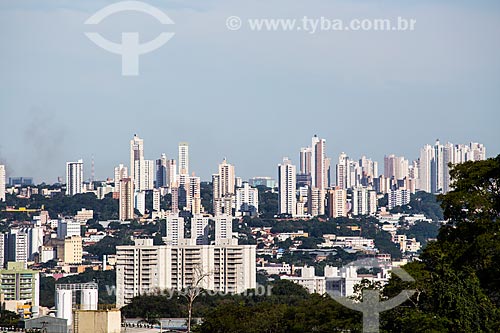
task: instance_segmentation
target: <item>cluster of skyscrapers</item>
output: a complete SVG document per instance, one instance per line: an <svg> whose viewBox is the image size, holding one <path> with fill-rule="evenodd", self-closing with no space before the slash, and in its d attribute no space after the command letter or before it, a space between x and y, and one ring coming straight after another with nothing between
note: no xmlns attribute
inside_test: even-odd
<svg viewBox="0 0 500 333"><path fill-rule="evenodd" d="M376 213L378 198L388 193L389 208L409 203L410 194L420 191L438 194L446 193L452 189L450 177L450 165L471 161L486 159L486 150L483 144L472 142L468 145L447 143L442 145L438 139L434 145L426 145L420 149L419 159L411 161L403 156L389 155L384 157L383 172L379 173L378 162L363 156L358 159L352 159L345 153L340 154L335 165L326 154L326 140L314 135L309 146L300 149L299 169L286 157L278 167L279 201L277 215L300 217L323 215L338 216L371 214ZM168 159L164 153L156 160L145 160L143 139L135 135L130 142L130 163L128 167L121 164L114 169L114 186L100 187L97 192L99 198L111 192L119 201L119 220L131 220L136 208L142 216L146 213L146 193L151 190L153 199L152 218L165 218L171 214L178 214L188 210L193 216L210 212L215 216L220 215L240 216L245 215L256 215L258 211L258 191L254 186L262 185L274 187L274 181L269 177L256 177L245 183L235 175L235 167L225 159L219 164L217 172L212 175L213 198L210 207L203 207L201 197L201 180L194 173L190 174L189 157L189 145L182 141L178 146L178 159ZM66 164L66 195L73 195L86 192L83 174L83 160ZM5 167L0 164L0 200L5 200ZM169 208L162 206L162 199L167 193L172 196Z"/></svg>
<svg viewBox="0 0 500 333"><path fill-rule="evenodd" d="M191 219L191 236L185 238L184 220L176 216L170 216L167 220L167 237L165 237L165 245L153 245L153 239L136 239L134 245L117 246L117 307L127 304L135 296L160 290L181 290L188 287L200 288L228 293L239 293L256 287L256 247L252 245L238 245L237 239L232 239L232 217L219 215L215 219L215 242L208 242L208 233L209 217L196 216Z"/></svg>
<svg viewBox="0 0 500 333"><path fill-rule="evenodd" d="M233 239L232 226L233 216L245 212L256 214L258 209L258 191L235 177L235 168L224 159L218 168L218 172L212 176L213 194L213 215L209 215L201 203L201 178L189 173L189 145L183 141L178 147L178 160L168 159L164 153L156 161L144 159L144 141L136 135L130 142L130 166L119 165L115 168L114 191L119 200L120 220L129 220L134 218L134 210L145 213L145 192L152 191L153 209L150 215L151 219L160 218L165 220L166 235L163 239L165 245L153 245L152 239L136 239L134 245L117 247L117 304L122 307L133 297L141 293L169 289L181 289L191 285L202 274L207 275L197 287L226 292L239 292L255 287L255 246L238 245L237 239ZM162 207L162 199L166 194L170 194L170 207ZM209 239L211 220L215 230L214 239ZM189 231L185 227L188 219L190 223Z"/></svg>
<svg viewBox="0 0 500 333"><path fill-rule="evenodd" d="M433 146L429 145L425 145L420 152L420 157L417 163L418 168L417 187L420 190L432 193L447 193L452 187L450 180L449 165L463 163L469 161L476 161L486 159L486 148L481 144L472 142L468 145L459 144L455 145L451 143L441 144L438 139Z"/></svg>
<svg viewBox="0 0 500 333"><path fill-rule="evenodd" d="M110 193L119 201L119 219L123 221L133 219L136 209L143 216L146 212L146 194L152 191L153 207L152 218L165 218L171 214L178 214L186 211L194 215L206 213L210 208L214 216L225 214L233 216L250 215L256 215L258 211L258 190L235 176L235 167L225 159L218 165L218 172L212 175L213 200L210 207L202 207L201 198L201 179L193 173L189 174L189 145L185 142L181 142L178 147L178 159L168 159L166 154L162 154L158 160L146 160L144 152L144 140L135 135L130 142L130 163L128 167L122 164L114 168L114 186L98 187L97 196L101 198ZM68 162L66 172L66 195L73 195L94 190L86 188L83 175L83 160L75 162ZM255 185L274 183L269 177L258 177L252 180ZM167 210L162 204L162 198L167 194L171 194L171 201Z"/></svg>
<svg viewBox="0 0 500 333"><path fill-rule="evenodd" d="M437 140L434 146L426 145L421 149L419 158L412 162L401 156L389 155L384 157L384 167L383 174L379 174L378 163L364 156L359 159L350 159L346 153L340 153L335 169L335 184L331 178L331 160L325 156L326 140L313 136L311 146L300 149L300 167L298 171L287 157L278 165L279 209L278 214L286 216L299 217L323 215L334 217L347 216L349 212L353 215L374 214L377 210L377 203L379 197L388 193L389 209L406 204L410 202L410 194L420 191L438 194L446 193L452 189L450 177L450 165L471 161L484 160L486 156L486 150L483 144L472 143L468 145L447 143L443 145Z"/></svg>

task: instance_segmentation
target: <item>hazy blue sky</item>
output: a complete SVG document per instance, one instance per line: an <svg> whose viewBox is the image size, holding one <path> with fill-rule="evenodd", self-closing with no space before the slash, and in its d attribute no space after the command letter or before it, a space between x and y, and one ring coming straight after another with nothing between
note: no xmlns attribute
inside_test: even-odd
<svg viewBox="0 0 500 333"><path fill-rule="evenodd" d="M28 176L51 182L64 175L65 162L82 158L86 161L86 179L90 176L90 157L94 154L97 178L111 177L115 165L129 162L129 141L135 132L145 139L145 158L155 159L163 152L176 159L178 141L189 141L191 151L191 170L207 180L224 156L236 166L236 173L244 178L260 175L275 176L277 164L287 155L297 164L299 147L308 145L313 134L326 138L328 155L335 161L342 150L357 159L362 153L382 163L384 154L396 153L415 160L421 146L437 139L459 143L478 141L486 144L489 156L500 154L500 1L417 0L409 1L291 1L222 1L146 1L167 13L176 24L166 27L177 35L155 52L140 57L140 76L122 77L120 71L121 57L100 49L84 35L84 31L97 31L110 40L119 41L122 31L139 31L143 42L155 38L165 28L148 15L136 13L115 14L93 28L82 23L95 12L111 2L95 0L48 1L1 0L0 5L0 158L7 163L9 175ZM279 18L326 17L331 19L412 17L418 21L414 32L364 32L326 31L309 34L305 32L254 32L244 27L239 31L226 30L226 18L232 15L248 18Z"/></svg>

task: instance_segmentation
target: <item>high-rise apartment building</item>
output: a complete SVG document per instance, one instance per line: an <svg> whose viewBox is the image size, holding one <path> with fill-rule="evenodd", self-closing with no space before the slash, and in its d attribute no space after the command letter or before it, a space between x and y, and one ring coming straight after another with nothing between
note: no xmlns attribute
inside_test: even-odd
<svg viewBox="0 0 500 333"><path fill-rule="evenodd" d="M170 275L165 267L170 266L171 255L167 259L167 252L164 246L153 246L153 239L136 239L134 246L117 246L117 264L116 268L117 284L116 301L119 308L130 302L133 297L152 291L156 288L159 290L165 290L171 286L168 286Z"/></svg>
<svg viewBox="0 0 500 333"><path fill-rule="evenodd" d="M396 156L393 154L384 157L384 176L387 178L393 178L397 180L403 179L408 177L409 168L409 164L408 160L401 156Z"/></svg>
<svg viewBox="0 0 500 333"><path fill-rule="evenodd" d="M220 177L218 193L217 194L221 197L228 195L234 195L235 191L235 170L234 166L228 163L225 158L220 165L219 163L219 173L218 173Z"/></svg>
<svg viewBox="0 0 500 333"><path fill-rule="evenodd" d="M145 215L146 209L146 191L135 191L134 194L134 209L136 209L141 215Z"/></svg>
<svg viewBox="0 0 500 333"><path fill-rule="evenodd" d="M470 156L468 160L475 161L485 160L486 158L486 148L483 144L472 142L469 145L470 152Z"/></svg>
<svg viewBox="0 0 500 333"><path fill-rule="evenodd" d="M443 189L444 173L443 147L437 139L433 147L433 158L431 161L431 193L442 193Z"/></svg>
<svg viewBox="0 0 500 333"><path fill-rule="evenodd" d="M191 220L191 239L194 239L194 243L197 245L209 245L209 216L201 214L194 214Z"/></svg>
<svg viewBox="0 0 500 333"><path fill-rule="evenodd" d="M177 181L177 166L176 161L175 159L171 159L167 161L167 172L166 185L170 187L172 187Z"/></svg>
<svg viewBox="0 0 500 333"><path fill-rule="evenodd" d="M166 221L166 244L174 245L178 245L178 244L183 242L185 238L184 233L184 225L185 221L183 217L181 217L177 214L172 214L167 216Z"/></svg>
<svg viewBox="0 0 500 333"><path fill-rule="evenodd" d="M0 233L0 269L2 269L5 267L5 263L7 258L8 238L7 239L8 235L7 233Z"/></svg>
<svg viewBox="0 0 500 333"><path fill-rule="evenodd" d="M83 192L83 160L80 159L76 162L66 162L66 195L72 196L76 194L79 194Z"/></svg>
<svg viewBox="0 0 500 333"><path fill-rule="evenodd" d="M57 238L62 239L73 236L80 236L81 234L81 227L80 222L71 220L64 220L60 219L62 220L58 220L57 227Z"/></svg>
<svg viewBox="0 0 500 333"><path fill-rule="evenodd" d="M316 135L314 135L311 141L311 146L301 148L300 153L299 173L297 177L299 184L304 186L306 185L314 188L325 189L329 186L330 180L330 161L326 156L326 140L320 138Z"/></svg>
<svg viewBox="0 0 500 333"><path fill-rule="evenodd" d="M368 178L373 179L379 176L378 173L378 162L372 160L367 158L366 156L362 156L359 161L359 165L361 166L362 170L363 178Z"/></svg>
<svg viewBox="0 0 500 333"><path fill-rule="evenodd" d="M459 144L454 146L452 143L441 144L438 139L433 146L429 145L425 145L420 151L420 158L418 162L418 169L416 173L417 177L417 189L432 193L448 193L452 188L450 176L450 165L462 163L469 161L474 161L486 159L486 148L481 144L472 142L468 145Z"/></svg>
<svg viewBox="0 0 500 333"><path fill-rule="evenodd" d="M212 177L212 181L213 193L212 197L213 211L213 215L216 216L222 214L223 214L223 208L224 204L223 199L220 195L220 175L218 174L213 174Z"/></svg>
<svg viewBox="0 0 500 333"><path fill-rule="evenodd" d="M6 261L27 262L29 258L29 235L23 229L19 228L13 228L8 231L7 237L7 243L6 250L7 248L6 257Z"/></svg>
<svg viewBox="0 0 500 333"><path fill-rule="evenodd" d="M417 180L419 177L419 165L418 160L414 161L413 161L411 165L409 167L409 178L414 179L412 180Z"/></svg>
<svg viewBox="0 0 500 333"><path fill-rule="evenodd" d="M134 193L133 180L130 178L124 178L120 180L119 187L119 219L122 221L130 220L134 218Z"/></svg>
<svg viewBox="0 0 500 333"><path fill-rule="evenodd" d="M215 243L218 244L226 242L228 240L232 240L232 225L233 217L229 215L225 214L221 215L219 215L214 217L215 225Z"/></svg>
<svg viewBox="0 0 500 333"><path fill-rule="evenodd" d="M335 187L335 188L328 190L328 215L333 218L346 217L348 212L347 205L347 190L343 189L339 187Z"/></svg>
<svg viewBox="0 0 500 333"><path fill-rule="evenodd" d="M43 228L39 226L29 226L31 227L12 228L4 234L0 234L0 267L3 267L4 263L8 261L19 261L21 262L34 261L36 255L39 251L39 247L43 245Z"/></svg>
<svg viewBox="0 0 500 333"><path fill-rule="evenodd" d="M410 191L406 189L396 189L398 190L393 190L389 191L388 196L388 209L392 209L398 206L408 205L410 202Z"/></svg>
<svg viewBox="0 0 500 333"><path fill-rule="evenodd" d="M119 193L120 181L125 178L128 178L128 168L122 164L118 164L120 165L114 168L114 192Z"/></svg>
<svg viewBox="0 0 500 333"><path fill-rule="evenodd" d="M179 174L189 174L189 146L187 142L180 142L178 148L178 154L179 170Z"/></svg>
<svg viewBox="0 0 500 333"><path fill-rule="evenodd" d="M190 194L190 176L187 174L182 174L178 175L178 185L177 183L178 191L178 203L179 207L182 207L188 209L188 205L191 201Z"/></svg>
<svg viewBox="0 0 500 333"><path fill-rule="evenodd" d="M279 207L278 214L284 214L295 216L296 214L296 168L286 156L282 163L278 165L278 173L279 195Z"/></svg>
<svg viewBox="0 0 500 333"><path fill-rule="evenodd" d="M133 174L135 190L138 191L151 190L154 188L155 168L155 162L152 160L146 160L142 159L144 160L140 160L133 162L135 163L134 170L134 176Z"/></svg>
<svg viewBox="0 0 500 333"><path fill-rule="evenodd" d="M325 166L325 174L326 172L325 179L325 188L328 188L332 186L331 173L331 166L332 160L330 157L326 157L325 160L324 164Z"/></svg>
<svg viewBox="0 0 500 333"><path fill-rule="evenodd" d="M418 174L419 174L418 183L418 189L427 192L431 193L431 184L432 172L431 167L433 163L434 155L434 151L431 145L425 145L420 151L419 165L419 169Z"/></svg>
<svg viewBox="0 0 500 333"><path fill-rule="evenodd" d="M308 211L309 215L313 216L317 216L324 215L325 213L325 192L323 189L311 187L310 189L309 187L308 202Z"/></svg>
<svg viewBox="0 0 500 333"><path fill-rule="evenodd" d="M255 245L247 245L224 244L216 245L195 245L191 244L154 246L152 239L137 239L135 245L117 246L117 263L116 267L117 281L117 306L121 307L130 302L133 297L156 290L174 289L179 290L193 285L193 281L201 277L201 282L195 287L230 293L239 293L256 287Z"/></svg>
<svg viewBox="0 0 500 333"><path fill-rule="evenodd" d="M82 238L83 237L74 235L57 241L57 258L61 261L66 264L82 264L83 249Z"/></svg>
<svg viewBox="0 0 500 333"><path fill-rule="evenodd" d="M300 174L307 175L311 175L311 166L312 152L312 148L310 147L302 147L300 151L300 166L299 168Z"/></svg>
<svg viewBox="0 0 500 333"><path fill-rule="evenodd" d="M156 160L156 178L155 187L157 188L169 186L171 185L167 183L167 163L168 163L167 159L166 154L161 154L160 158Z"/></svg>
<svg viewBox="0 0 500 333"><path fill-rule="evenodd" d="M453 152L455 164L456 163L463 163L469 160L470 160L471 155L470 146L462 144L458 144L454 146L454 154Z"/></svg>
<svg viewBox="0 0 500 333"><path fill-rule="evenodd" d="M236 215L247 215L254 216L258 215L258 206L259 202L258 195L258 189L250 187L249 182L243 182L243 187L236 189Z"/></svg>
<svg viewBox="0 0 500 333"><path fill-rule="evenodd" d="M372 215L376 213L377 209L377 201L376 192L366 187L360 186L352 189L352 196L351 201L352 209L351 211L353 215Z"/></svg>
<svg viewBox="0 0 500 333"><path fill-rule="evenodd" d="M348 181L349 157L343 151L339 156L338 162L336 168L336 185L342 189L347 189L348 187Z"/></svg>
<svg viewBox="0 0 500 333"><path fill-rule="evenodd" d="M316 156L316 144L318 144L320 140L318 136L314 135L311 140L311 163L310 161L311 167L311 186L316 187L316 161L317 163Z"/></svg>
<svg viewBox="0 0 500 333"><path fill-rule="evenodd" d="M135 168L135 162L138 161L144 160L144 143L143 139L140 139L135 133L133 138L130 142L130 164L129 168L131 178L135 177L136 173Z"/></svg>
<svg viewBox="0 0 500 333"><path fill-rule="evenodd" d="M311 187L315 187L323 191L328 185L328 178L326 160L326 139L320 139L315 136L312 141L314 143L312 147L313 161L312 165L313 169L312 182Z"/></svg>
<svg viewBox="0 0 500 333"><path fill-rule="evenodd" d="M161 208L161 191L158 189L154 189L152 195L153 193L153 203L152 207L153 211L159 212Z"/></svg>
<svg viewBox="0 0 500 333"><path fill-rule="evenodd" d="M448 193L451 189L450 166L450 164L455 164L454 151L455 147L452 143L448 143L442 146L442 152L442 189L442 193Z"/></svg>
<svg viewBox="0 0 500 333"><path fill-rule="evenodd" d="M235 170L234 166L228 163L225 158L218 167L218 173L212 175L213 195L213 206L214 215L223 214L221 213L232 215L232 208L234 199L235 191Z"/></svg>
<svg viewBox="0 0 500 333"><path fill-rule="evenodd" d="M7 269L0 270L0 289L3 299L3 307L7 310L14 312L19 313L18 305L23 304L31 305L28 312L23 310L23 315L27 315L31 317L37 317L39 313L39 272L27 269L25 262L8 262Z"/></svg>
<svg viewBox="0 0 500 333"><path fill-rule="evenodd" d="M6 174L5 165L0 165L0 201L6 202Z"/></svg>
<svg viewBox="0 0 500 333"><path fill-rule="evenodd" d="M189 196L190 200L189 205L189 210L190 210L192 214L201 214L202 210L201 201L201 182L200 177L194 176L194 175L189 178L190 183L189 186Z"/></svg>
<svg viewBox="0 0 500 333"><path fill-rule="evenodd" d="M363 175L363 171L362 167L359 163L358 161L352 160L348 160L347 162L346 183L346 187L349 188L357 187L362 185Z"/></svg>
<svg viewBox="0 0 500 333"><path fill-rule="evenodd" d="M174 214L178 214L179 212L179 189L177 183L173 183L171 189L171 213Z"/></svg>

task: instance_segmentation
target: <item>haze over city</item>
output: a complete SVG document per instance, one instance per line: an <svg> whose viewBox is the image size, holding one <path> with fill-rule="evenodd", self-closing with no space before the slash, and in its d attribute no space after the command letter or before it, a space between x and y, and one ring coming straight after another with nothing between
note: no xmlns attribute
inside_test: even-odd
<svg viewBox="0 0 500 333"><path fill-rule="evenodd" d="M229 1L181 2L150 1L176 22L168 29L176 34L167 44L150 54L141 56L139 77L120 76L120 57L100 49L84 36L86 30L98 31L111 40L118 40L123 29L140 32L142 42L153 39L162 28L148 16L138 13L115 14L93 28L82 23L108 2L82 0L66 2L28 1L3 1L0 5L0 35L2 40L0 106L2 143L0 147L0 158L11 176L33 176L36 181L54 182L65 173L65 162L84 158L87 178L92 154L95 160L96 178L111 177L114 165L127 162L128 142L135 132L144 139L146 159L157 159L162 152L175 159L178 141L190 142L192 169L204 180L208 180L224 156L235 165L237 174L243 178L262 175L276 177L276 167L285 155L298 164L298 152L315 133L327 140L327 155L334 160L344 150L352 159L365 155L381 163L385 154L402 155L411 160L418 158L419 148L438 139L455 143L481 142L488 147L488 157L500 150L498 101L500 47L497 41L500 24L498 3L493 1L467 2L463 1L375 2L329 1L305 8L300 1L287 1L235 3ZM230 14L243 17L289 17L370 18L399 16L417 19L415 31L381 33L376 31L297 33L284 31L258 32L246 30L229 31L224 21Z"/></svg>

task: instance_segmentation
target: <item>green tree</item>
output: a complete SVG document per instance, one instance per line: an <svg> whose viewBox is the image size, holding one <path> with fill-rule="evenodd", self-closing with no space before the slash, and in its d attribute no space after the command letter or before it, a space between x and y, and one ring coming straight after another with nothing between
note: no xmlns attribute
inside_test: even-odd
<svg viewBox="0 0 500 333"><path fill-rule="evenodd" d="M396 207L390 211L394 213L419 214L424 214L428 218L437 221L443 220L443 210L440 205L439 201L434 194L429 193L421 191L415 194L411 194L410 203L407 205Z"/></svg>
<svg viewBox="0 0 500 333"><path fill-rule="evenodd" d="M394 309L383 315L384 321L383 327L387 330L404 332L423 331L434 323L432 330L439 332L498 332L500 328L499 298L500 274L500 233L498 219L500 212L500 156L485 161L469 162L453 166L451 173L454 189L448 193L439 197L448 223L440 229L437 240L429 243L420 257L422 261L404 266L408 273L416 279L414 286L402 282L394 276L384 290L385 295L390 298L402 289L417 289L416 294L402 307Z"/></svg>
<svg viewBox="0 0 500 333"><path fill-rule="evenodd" d="M0 327L8 327L13 326L17 327L17 325L19 321L19 315L14 312L9 311L7 310L1 309L0 312Z"/></svg>
<svg viewBox="0 0 500 333"><path fill-rule="evenodd" d="M95 244L87 247L87 252L94 254L99 257L106 255L116 254L116 246L123 245L127 245L134 244L130 238L127 233L121 233L114 236L107 236L105 237Z"/></svg>
<svg viewBox="0 0 500 333"><path fill-rule="evenodd" d="M114 270L99 271L88 269L82 273L61 278L56 283L77 283L96 282L98 285L98 300L100 304L115 304L115 294L113 293L116 282L116 274ZM40 305L47 307L53 307L55 304L54 300L56 280L52 277L41 277L40 282Z"/></svg>

